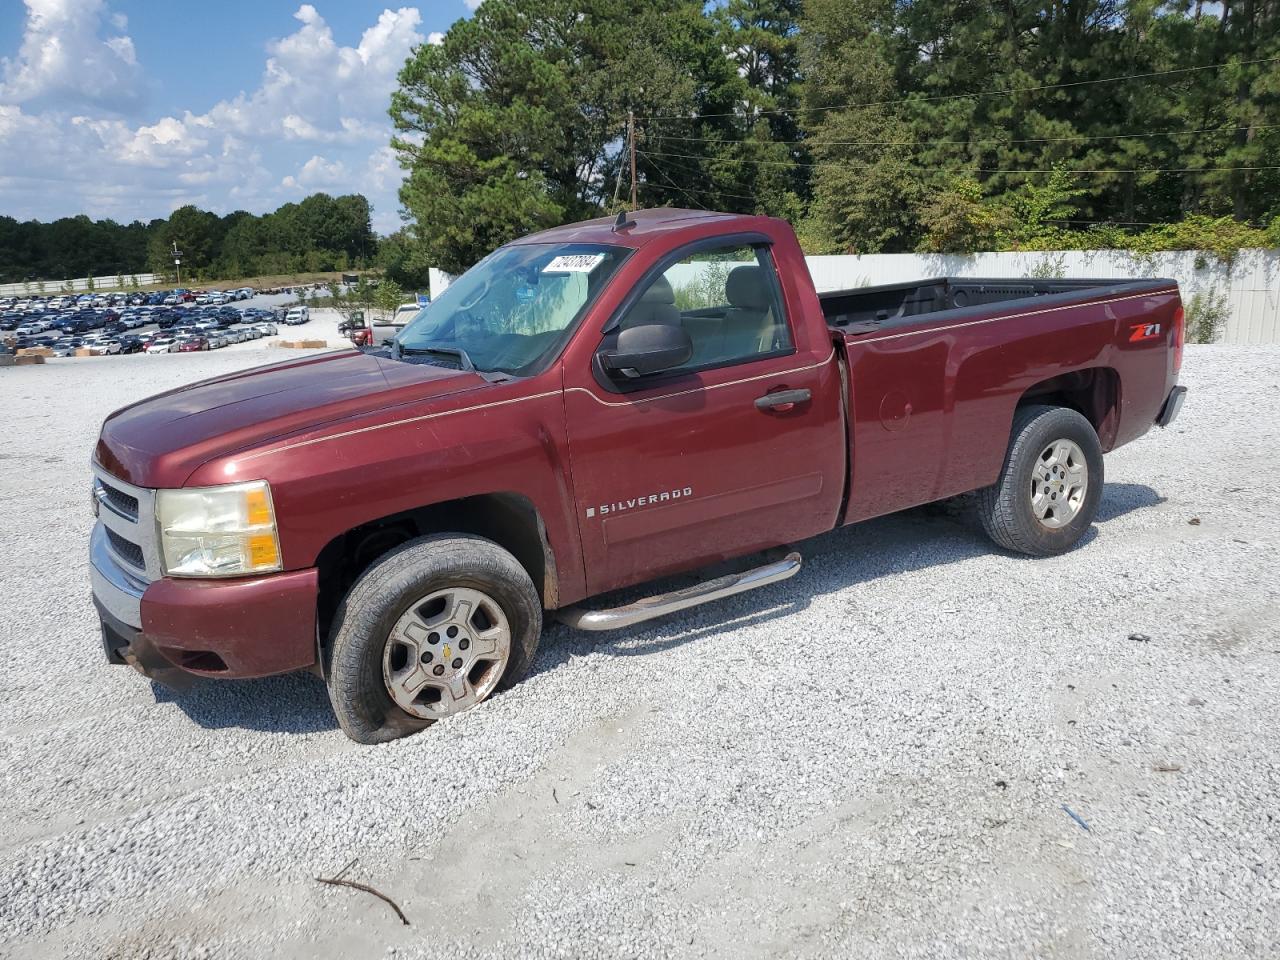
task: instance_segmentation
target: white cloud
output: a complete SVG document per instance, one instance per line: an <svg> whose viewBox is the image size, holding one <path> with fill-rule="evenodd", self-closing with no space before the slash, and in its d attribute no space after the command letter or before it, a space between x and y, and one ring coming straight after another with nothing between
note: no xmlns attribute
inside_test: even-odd
<svg viewBox="0 0 1280 960"><path fill-rule="evenodd" d="M444 33L436 31L429 34L427 38L427 43L431 45L439 45L443 44L444 38Z"/></svg>
<svg viewBox="0 0 1280 960"><path fill-rule="evenodd" d="M30 19L22 56L5 67L6 83L0 89L0 213L46 219L80 212L126 220L158 217L187 202L225 213L240 207L261 212L307 191L363 192L372 200L379 229L396 229L397 190L403 176L388 145L392 129L386 110L398 73L413 46L423 42L417 8L385 9L353 46L340 45L316 7L303 3L294 15L300 26L292 33L270 43L259 86L217 103L205 113L165 117L132 125L104 107L58 91L59 69L27 70L34 18ZM38 22L41 30L74 14L93 19L87 33L96 36L108 14L101 0L26 0L31 7L54 12ZM122 35L95 41L97 54L136 69L132 40ZM42 96L56 94L57 109L36 101L37 76ZM122 31L128 22L113 16L111 24Z"/></svg>
<svg viewBox="0 0 1280 960"><path fill-rule="evenodd" d="M411 48L424 39L416 30L422 19L416 8L383 11L376 23L365 31L356 47L337 45L331 29L313 6L303 3L294 16L303 25L291 35L270 44L262 82L257 90L216 104L207 115L218 126L248 137L274 133L294 139L324 142L369 138L374 124L387 129L386 109L390 93Z"/></svg>
<svg viewBox="0 0 1280 960"><path fill-rule="evenodd" d="M366 175L369 183L379 191L386 191L399 188L403 175L396 152L390 147L384 145L369 156L366 167Z"/></svg>
<svg viewBox="0 0 1280 960"><path fill-rule="evenodd" d="M120 14L110 14L103 0L26 0L27 14L22 42L17 57L0 59L0 102L11 104L52 103L90 106L116 112L128 112L139 105L143 95L142 78L132 39L123 33L128 21Z"/></svg>
<svg viewBox="0 0 1280 960"><path fill-rule="evenodd" d="M345 183L349 178L348 170L342 160L332 161L318 155L314 155L300 167L297 176L289 175L283 178L282 186L289 189L298 189L311 192Z"/></svg>
<svg viewBox="0 0 1280 960"><path fill-rule="evenodd" d="M469 10L474 11L480 6L483 0L464 0L465 4Z"/></svg>

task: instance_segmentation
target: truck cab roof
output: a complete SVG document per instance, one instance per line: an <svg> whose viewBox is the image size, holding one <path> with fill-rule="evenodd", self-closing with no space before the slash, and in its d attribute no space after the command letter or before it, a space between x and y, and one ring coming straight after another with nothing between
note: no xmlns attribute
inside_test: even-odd
<svg viewBox="0 0 1280 960"><path fill-rule="evenodd" d="M725 234L727 221L741 221L742 232L762 229L764 224L772 221L767 217L675 208L655 208L626 213L626 225L618 226L616 217L605 217L557 227L515 240L516 244L541 243L595 243L638 248L656 240L681 235L681 239L696 239L699 234Z"/></svg>

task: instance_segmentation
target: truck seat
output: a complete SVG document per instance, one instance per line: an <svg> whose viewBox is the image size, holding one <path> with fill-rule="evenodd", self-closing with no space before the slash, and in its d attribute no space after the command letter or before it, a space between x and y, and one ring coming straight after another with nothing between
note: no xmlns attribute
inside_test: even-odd
<svg viewBox="0 0 1280 960"><path fill-rule="evenodd" d="M763 269L757 265L744 265L733 268L726 279L726 295L730 308L724 319L718 352L721 357L727 359L769 352L774 348L774 340L777 330L777 322L772 313L773 299Z"/></svg>
<svg viewBox="0 0 1280 960"><path fill-rule="evenodd" d="M620 329L650 324L661 324L679 326L681 322L681 316L675 305L674 291L666 277L661 275L656 278L622 317L619 324Z"/></svg>

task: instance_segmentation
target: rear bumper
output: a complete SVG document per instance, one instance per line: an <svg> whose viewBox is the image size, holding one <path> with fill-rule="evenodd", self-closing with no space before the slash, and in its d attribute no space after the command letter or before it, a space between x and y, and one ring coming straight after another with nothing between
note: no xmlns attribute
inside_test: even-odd
<svg viewBox="0 0 1280 960"><path fill-rule="evenodd" d="M1179 413L1188 389L1184 386L1175 386L1168 395L1155 421L1157 426L1166 427L1173 422Z"/></svg>
<svg viewBox="0 0 1280 960"><path fill-rule="evenodd" d="M190 580L163 578L144 585L123 572L98 546L96 532L91 554L91 580L108 662L131 665L149 677L171 686L184 686L190 675L226 678L254 678L314 667L317 655L316 616L318 572L314 569L239 580Z"/></svg>

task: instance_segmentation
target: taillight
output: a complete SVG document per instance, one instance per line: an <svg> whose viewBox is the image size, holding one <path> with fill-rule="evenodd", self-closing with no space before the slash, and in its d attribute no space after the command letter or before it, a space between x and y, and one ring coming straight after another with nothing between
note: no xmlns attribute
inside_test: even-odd
<svg viewBox="0 0 1280 960"><path fill-rule="evenodd" d="M1176 309L1173 321L1173 366L1175 375L1180 372L1182 363L1185 338L1185 311L1180 304Z"/></svg>

